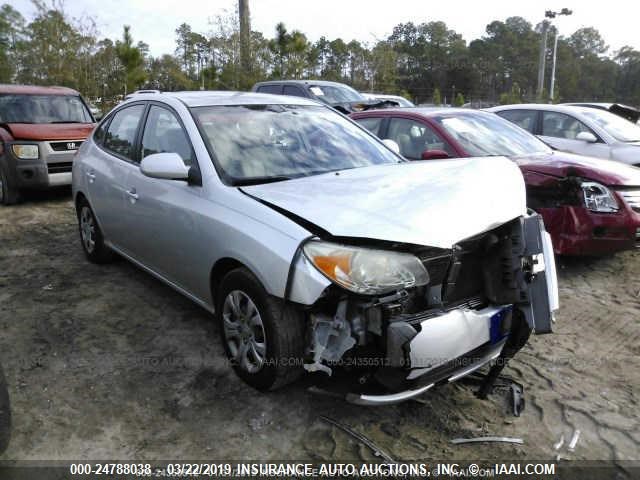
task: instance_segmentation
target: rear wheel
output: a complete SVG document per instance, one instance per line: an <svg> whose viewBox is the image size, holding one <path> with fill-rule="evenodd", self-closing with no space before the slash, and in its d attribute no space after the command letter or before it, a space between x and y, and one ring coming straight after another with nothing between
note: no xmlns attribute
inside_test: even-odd
<svg viewBox="0 0 640 480"><path fill-rule="evenodd" d="M6 449L9 443L11 427L11 416L9 396L5 377L1 365L0 367L0 454L2 454Z"/></svg>
<svg viewBox="0 0 640 480"><path fill-rule="evenodd" d="M218 290L216 305L216 315L221 326L224 345L227 355L235 371L246 383L259 390L274 390L294 381L303 373L302 362L304 346L304 325L303 316L292 307L287 307L282 315L282 300L269 296L259 281L246 268L238 268L225 275Z"/></svg>
<svg viewBox="0 0 640 480"><path fill-rule="evenodd" d="M9 183L8 178L5 167L0 164L0 203L4 205L11 205L16 203L19 197L19 193L17 189Z"/></svg>
<svg viewBox="0 0 640 480"><path fill-rule="evenodd" d="M111 262L114 258L114 252L106 246L104 242L104 238L93 212L86 199L83 198L78 201L77 212L79 227L80 238L84 253L88 260L94 263L101 264Z"/></svg>

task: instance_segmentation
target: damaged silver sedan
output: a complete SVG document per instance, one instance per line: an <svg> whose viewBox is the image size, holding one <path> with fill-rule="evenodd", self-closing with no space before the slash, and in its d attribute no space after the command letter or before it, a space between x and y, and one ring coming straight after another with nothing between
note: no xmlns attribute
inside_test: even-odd
<svg viewBox="0 0 640 480"><path fill-rule="evenodd" d="M361 404L389 404L409 399L438 384L453 381L496 359L509 360L527 341L531 332L550 333L558 299L552 244L539 216L526 210L524 182L518 167L504 158L406 162L372 135L331 109L303 99L257 94L189 92L170 94L151 94L124 102L106 116L81 149L73 166L73 188L82 246L89 261L107 263L117 252L217 315L227 355L240 378L260 390L276 389L307 373L330 378L346 370L358 378L345 393L347 400Z"/></svg>

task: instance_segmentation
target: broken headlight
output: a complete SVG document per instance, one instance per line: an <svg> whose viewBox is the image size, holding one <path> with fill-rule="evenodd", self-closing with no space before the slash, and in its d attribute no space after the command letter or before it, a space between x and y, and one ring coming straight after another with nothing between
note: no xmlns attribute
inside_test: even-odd
<svg viewBox="0 0 640 480"><path fill-rule="evenodd" d="M581 185L583 192L585 204L588 209L594 212L609 213L617 212L619 208L618 204L611 191L604 185L594 182L583 182Z"/></svg>
<svg viewBox="0 0 640 480"><path fill-rule="evenodd" d="M424 285L429 282L429 274L419 259L414 254L349 246L321 241L309 241L303 247L306 256L320 272L339 285L355 293L371 295L382 294L401 289Z"/></svg>

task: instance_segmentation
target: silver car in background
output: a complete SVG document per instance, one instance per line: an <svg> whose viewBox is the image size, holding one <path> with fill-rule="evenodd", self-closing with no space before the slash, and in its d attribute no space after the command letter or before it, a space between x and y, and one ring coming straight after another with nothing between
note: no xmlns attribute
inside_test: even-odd
<svg viewBox="0 0 640 480"><path fill-rule="evenodd" d="M518 104L489 108L488 111L495 113L538 136L549 145L559 150L576 154L618 161L635 166L640 166L640 126L620 116L605 110L583 106L533 104Z"/></svg>
<svg viewBox="0 0 640 480"><path fill-rule="evenodd" d="M550 333L553 312L558 306L554 259L549 238L538 215L526 213L524 181L516 165L504 158L467 159L408 163L372 135L330 108L302 98L234 92L187 92L139 95L111 111L81 148L73 167L73 194L78 216L82 246L89 261L104 263L118 253L212 312L220 323L224 346L235 371L249 384L261 390L280 388L306 372L331 375L339 366L356 370L361 381L345 397L357 404L387 404L409 399L442 382L454 381L498 357L509 358L525 344L531 332Z"/></svg>

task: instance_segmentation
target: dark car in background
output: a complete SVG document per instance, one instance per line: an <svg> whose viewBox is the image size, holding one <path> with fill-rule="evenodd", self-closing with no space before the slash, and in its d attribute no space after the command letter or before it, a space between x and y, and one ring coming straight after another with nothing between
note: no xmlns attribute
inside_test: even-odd
<svg viewBox="0 0 640 480"><path fill-rule="evenodd" d="M73 157L80 146L94 128L94 119L85 101L77 91L63 87L49 87L14 85L0 85L0 203L7 205L17 202L20 189L42 189L55 186L70 185Z"/></svg>
<svg viewBox="0 0 640 480"><path fill-rule="evenodd" d="M527 205L542 214L547 230L552 236L555 253L567 255L600 255L635 248L640 240L640 169L617 162L575 155L554 150L531 134L492 113L462 109L390 109L355 113L350 116L362 126L381 138L396 141L403 157L413 160L440 159L458 157L506 156L518 164L523 174L527 189Z"/></svg>
<svg viewBox="0 0 640 480"><path fill-rule="evenodd" d="M252 92L296 96L315 100L332 107L345 114L375 108L379 108L387 106L399 106L398 102L389 100L369 99L351 87L342 83L336 82L316 80L279 80L260 82L252 87Z"/></svg>

